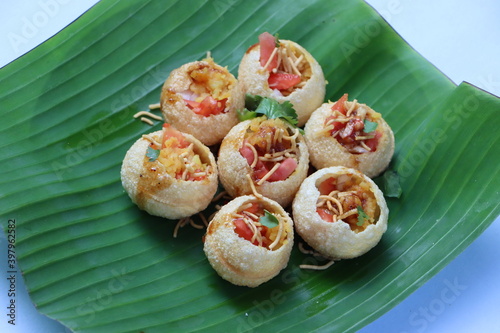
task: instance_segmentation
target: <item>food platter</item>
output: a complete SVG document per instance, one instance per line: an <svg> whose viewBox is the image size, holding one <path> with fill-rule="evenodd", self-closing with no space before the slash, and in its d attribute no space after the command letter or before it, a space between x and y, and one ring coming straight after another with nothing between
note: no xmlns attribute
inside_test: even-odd
<svg viewBox="0 0 500 333"><path fill-rule="evenodd" d="M16 132L6 122L2 129L3 157L11 162L3 175L6 209L1 215L17 216L17 258L33 301L40 311L78 331L159 331L165 328L212 330L235 326L246 329L278 324L292 327L358 329L395 305L450 261L489 225L498 214L498 202L490 198L498 186L498 164L487 162L495 153L495 145L488 146L488 155L467 146L498 142L498 134L491 128L499 100L465 83L457 87L406 44L365 3L325 3L300 4L287 19L277 14L260 23L259 31L248 33L255 24L239 2L198 3L194 14L176 2L167 11L160 3L118 4L103 1L55 38L1 71L6 88L1 97L7 108L4 116L18 126ZM393 167L403 175L403 197L389 200L391 214L387 236L376 249L358 260L341 262L323 273L301 272L296 266L309 259L295 251L288 269L278 278L256 290L241 289L224 283L211 271L200 250L202 232L185 228L177 239L171 237L174 224L140 212L127 199L119 181L119 165L128 146L150 127L133 119L132 114L158 100L160 88L169 71L184 62L201 58L207 50L233 72L246 48L262 29L277 31L306 45L322 64L328 79L327 97L334 100L347 90L375 106L395 129L397 149ZM194 20L204 22L192 31L190 44L177 37L192 28ZM316 20L307 31L297 27L299 9L301 19ZM259 5L259 11L272 12L278 4L272 2ZM472 112L481 106L485 118L477 119ZM467 188L453 180L465 174ZM444 152L456 157L444 164ZM224 29L213 22L223 18ZM356 311L344 309L347 301ZM474 215L474 226L465 222ZM421 185L431 181L435 188ZM170 18L166 24L160 12ZM19 180L28 176L30 183Z"/></svg>

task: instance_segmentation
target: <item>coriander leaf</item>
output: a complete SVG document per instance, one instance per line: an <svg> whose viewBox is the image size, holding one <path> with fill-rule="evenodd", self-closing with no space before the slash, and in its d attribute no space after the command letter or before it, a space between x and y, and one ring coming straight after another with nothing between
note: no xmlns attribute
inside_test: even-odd
<svg viewBox="0 0 500 333"><path fill-rule="evenodd" d="M245 110L238 110L238 117L241 121L254 118L259 114L265 115L269 119L280 118L295 127L297 127L298 121L298 117L296 112L293 107L292 103L286 101L280 104L279 102L274 99L257 95L247 94L245 98ZM300 134L303 134L302 129Z"/></svg>
<svg viewBox="0 0 500 333"><path fill-rule="evenodd" d="M357 226L362 226L365 222L365 221L369 220L369 216L365 213L361 206L357 206L358 219Z"/></svg>
<svg viewBox="0 0 500 333"><path fill-rule="evenodd" d="M279 37L279 33L277 33L274 35L275 39L275 47L279 48L280 46Z"/></svg>
<svg viewBox="0 0 500 333"><path fill-rule="evenodd" d="M363 124L364 122L364 127L363 131L366 133L374 132L378 125L376 122L372 122L366 119L364 119Z"/></svg>
<svg viewBox="0 0 500 333"><path fill-rule="evenodd" d="M266 115L270 119L281 118L289 123L294 126L296 126L298 122L296 112L293 108L293 106L290 102L286 101L280 105L276 100L269 98L264 98L260 103L255 112L261 114Z"/></svg>
<svg viewBox="0 0 500 333"><path fill-rule="evenodd" d="M151 162L155 161L158 157L160 153L160 150L154 149L153 148L149 146L146 153L146 156L149 157L149 162Z"/></svg>
<svg viewBox="0 0 500 333"><path fill-rule="evenodd" d="M279 104L280 106L280 110L283 115L279 117L284 119L288 122L294 126L297 126L298 122L298 116L294 108L292 103L288 101L286 101L281 104Z"/></svg>
<svg viewBox="0 0 500 333"><path fill-rule="evenodd" d="M276 100L268 98L264 98L259 104L255 111L256 112L260 114L266 115L269 118L278 118L279 116L279 104Z"/></svg>
<svg viewBox="0 0 500 333"><path fill-rule="evenodd" d="M402 189L400 185L400 181L399 176L397 172L393 170L388 170L383 174L384 192L384 196L389 197L393 197L398 198L400 197L402 193Z"/></svg>
<svg viewBox="0 0 500 333"><path fill-rule="evenodd" d="M279 225L279 222L276 216L275 216L268 211L264 209L265 215L259 218L259 222L263 225L269 228L273 228Z"/></svg>
<svg viewBox="0 0 500 333"><path fill-rule="evenodd" d="M257 109L258 105L260 104L264 97L257 95L246 94L245 97L245 108L249 110L253 110Z"/></svg>
<svg viewBox="0 0 500 333"><path fill-rule="evenodd" d="M241 110L237 110L237 114L239 121L243 121L255 118L256 116L257 118L257 113L254 111L249 111L247 108Z"/></svg>

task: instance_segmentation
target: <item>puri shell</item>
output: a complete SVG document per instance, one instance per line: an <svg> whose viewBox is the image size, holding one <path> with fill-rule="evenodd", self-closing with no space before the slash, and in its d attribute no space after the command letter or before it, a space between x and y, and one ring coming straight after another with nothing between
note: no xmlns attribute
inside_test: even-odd
<svg viewBox="0 0 500 333"><path fill-rule="evenodd" d="M308 177L302 184L293 202L293 216L297 233L312 247L324 256L333 259L348 259L357 257L364 254L378 244L387 227L387 223L389 211L382 193L374 182L357 170L343 167L329 167L317 171ZM320 217L316 210L316 205L320 194L318 187L323 181L331 177L338 177L342 175L354 175L370 185L369 187L375 198L380 211L377 221L373 224L368 225L365 230L358 232L354 232L348 224L341 220L334 222L327 222Z"/></svg>
<svg viewBox="0 0 500 333"><path fill-rule="evenodd" d="M280 43L286 47L292 47L303 54L311 69L311 76L307 81L303 87L295 89L289 96L283 96L278 90L274 90L269 87L268 81L270 73L260 65L260 48L259 44L255 44L247 50L240 63L238 71L238 79L243 86L244 91L249 94L272 98L276 100L280 103L287 101L291 102L298 115L298 126L304 125L314 110L319 107L324 100L325 94L326 84L323 72L321 67L314 57L304 48L295 42L287 40L279 40Z"/></svg>
<svg viewBox="0 0 500 333"><path fill-rule="evenodd" d="M163 171L159 161L150 162L146 154L150 141L143 137L137 140L126 153L121 169L121 179L123 187L133 202L141 209L152 215L173 219L177 219L193 215L205 209L211 201L217 189L218 183L218 172L214 156L209 149L193 136L183 133L186 139L194 144L194 149L201 159L210 166L211 170L205 179L197 181L189 181L178 179ZM152 137L160 141L162 130L148 134Z"/></svg>
<svg viewBox="0 0 500 333"><path fill-rule="evenodd" d="M293 223L290 217L278 203L266 198L261 199L267 210L274 214L278 214L280 222L284 224L287 234L284 244L276 250L270 250L260 246L254 245L249 241L242 238L235 233L232 214L238 211L240 207L249 202L260 200L253 196L242 196L234 199L220 209L210 222L204 240L204 251L210 264L222 278L236 285L255 287L275 277L288 263L294 240Z"/></svg>
<svg viewBox="0 0 500 333"><path fill-rule="evenodd" d="M253 171L246 160L239 151L243 144L246 133L250 125L252 120L246 120L233 127L222 142L218 157L219 177L222 184L231 197L235 197L243 195L248 195L254 193L246 174L252 174ZM254 184L257 192L273 200L278 202L281 206L286 207L291 203L296 192L307 175L309 164L309 153L303 137L299 134L297 142L298 152L298 162L296 170L285 180L269 182L267 181L260 185Z"/></svg>
<svg viewBox="0 0 500 333"><path fill-rule="evenodd" d="M198 61L187 63L178 68L173 70L163 85L160 99L161 109L166 122L170 123L180 131L193 135L204 144L209 146L219 143L233 126L238 123L237 110L244 108L244 104L245 94L241 86L231 73L225 68L209 60ZM230 86L224 112L215 115L205 116L197 114L187 106L183 98L183 93L190 90L194 80L189 76L191 72L196 69L205 68L218 72L226 80L233 82Z"/></svg>
<svg viewBox="0 0 500 333"><path fill-rule="evenodd" d="M320 169L333 166L343 166L357 169L371 178L376 177L387 168L394 153L395 145L394 135L390 127L384 119L380 117L376 120L377 124L377 131L380 131L382 136L379 140L376 151L357 154L350 152L337 141L337 139L328 134L323 131L326 119L331 115L331 108L334 103L323 103L318 109L314 111L304 128L305 134L305 138L309 150L311 163L316 169ZM368 114L375 113L372 109L364 104L358 104L365 109Z"/></svg>

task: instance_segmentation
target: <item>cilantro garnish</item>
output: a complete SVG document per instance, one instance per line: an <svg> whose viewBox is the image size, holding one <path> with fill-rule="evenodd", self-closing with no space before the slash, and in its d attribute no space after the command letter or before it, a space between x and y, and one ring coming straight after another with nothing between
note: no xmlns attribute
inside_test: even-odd
<svg viewBox="0 0 500 333"><path fill-rule="evenodd" d="M260 103L255 111L256 113L266 115L269 119L280 118L295 126L297 125L298 121L296 112L293 108L293 106L290 102L286 101L280 105L276 100L268 98L264 98Z"/></svg>
<svg viewBox="0 0 500 333"><path fill-rule="evenodd" d="M263 96L257 95L246 94L245 97L245 108L248 110L256 110L259 105L264 98Z"/></svg>
<svg viewBox="0 0 500 333"><path fill-rule="evenodd" d="M275 216L268 211L266 210L264 210L265 215L259 218L259 222L263 225L269 228L273 228L279 225L279 222L276 216Z"/></svg>
<svg viewBox="0 0 500 333"><path fill-rule="evenodd" d="M249 110L245 108L246 109L238 110L237 109L237 113L239 121L243 121L252 119L257 117L257 113L254 111L249 111Z"/></svg>
<svg viewBox="0 0 500 333"><path fill-rule="evenodd" d="M160 153L160 150L154 149L153 148L149 146L146 153L146 156L149 157L149 162L151 162L155 161L158 157Z"/></svg>
<svg viewBox="0 0 500 333"><path fill-rule="evenodd" d="M366 214L361 206L357 206L358 219L357 226L362 226L368 219L369 221L369 216Z"/></svg>
<svg viewBox="0 0 500 333"><path fill-rule="evenodd" d="M400 185L400 182L399 175L396 171L392 170L387 170L382 176L384 184L384 196L389 197L393 197L398 198L400 197L402 193L402 189Z"/></svg>
<svg viewBox="0 0 500 333"><path fill-rule="evenodd" d="M251 119L259 116L257 115L265 115L269 119L280 118L295 127L297 127L298 121L298 116L291 103L288 101L281 103L271 98L247 94L245 101L245 109L238 111L238 116L240 121ZM300 128L301 133L303 134L303 132Z"/></svg>
<svg viewBox="0 0 500 333"><path fill-rule="evenodd" d="M275 39L275 47L278 48L280 47L279 37L279 33L277 33L274 35Z"/></svg>
<svg viewBox="0 0 500 333"><path fill-rule="evenodd" d="M364 127L363 131L366 133L374 132L378 125L376 122L372 122L366 119L364 119L363 124L364 122Z"/></svg>

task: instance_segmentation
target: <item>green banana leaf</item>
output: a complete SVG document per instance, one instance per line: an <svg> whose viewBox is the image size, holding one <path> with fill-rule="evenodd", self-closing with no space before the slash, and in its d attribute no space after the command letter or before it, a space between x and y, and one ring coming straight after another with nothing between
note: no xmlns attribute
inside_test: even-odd
<svg viewBox="0 0 500 333"><path fill-rule="evenodd" d="M1 225L6 232L8 219L16 218L16 256L31 297L40 312L63 323L76 332L273 331L354 331L373 321L408 296L467 247L499 214L500 163L499 99L466 83L455 85L404 42L369 5L361 1L259 1L225 0L203 1L131 1L103 0L57 35L29 53L0 70L0 93ZM202 250L203 229L183 228L176 239L172 235L176 222L150 216L136 208L121 187L119 172L124 153L140 135L161 128L159 122L152 128L131 116L159 100L161 86L171 70L187 62L202 58L210 50L216 62L227 66L235 75L241 56L263 30L279 34L281 38L295 40L310 51L323 68L328 83L326 99L335 100L346 92L381 113L396 133L396 152L390 167L399 173L403 196L387 199L390 210L389 228L378 246L360 258L341 261L324 271L301 271L299 264L321 263L294 248L288 267L275 279L254 289L234 286L220 278L210 267Z"/></svg>

